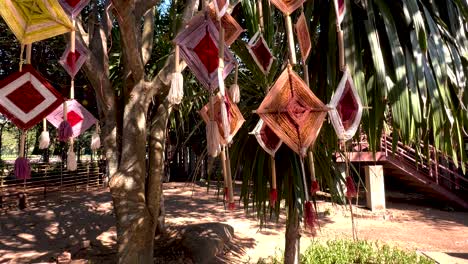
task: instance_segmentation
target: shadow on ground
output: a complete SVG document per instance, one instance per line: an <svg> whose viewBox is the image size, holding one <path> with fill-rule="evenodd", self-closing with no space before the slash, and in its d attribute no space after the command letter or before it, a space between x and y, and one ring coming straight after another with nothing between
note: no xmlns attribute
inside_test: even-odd
<svg viewBox="0 0 468 264"><path fill-rule="evenodd" d="M52 197L22 211L11 211L0 215L0 264L13 260L20 263L32 263L52 261L65 250L77 253L83 247L92 247L99 248L100 254L115 254L113 247L115 243L114 227L115 223L112 208L111 195L107 192L102 192L76 193L63 194L59 197Z"/></svg>

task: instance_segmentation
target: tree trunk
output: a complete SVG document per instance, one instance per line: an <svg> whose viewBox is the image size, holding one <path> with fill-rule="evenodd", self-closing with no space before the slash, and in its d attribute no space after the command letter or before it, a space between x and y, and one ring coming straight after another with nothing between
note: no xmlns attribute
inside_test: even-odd
<svg viewBox="0 0 468 264"><path fill-rule="evenodd" d="M164 224L165 217L163 191L162 184L165 173L165 168L164 163L165 159L166 135L167 122L172 108L168 105L167 100L162 104L160 104L152 116L150 127L149 152L149 170L147 190L148 207L150 211L157 223L156 229L157 233L163 233L165 228L165 222Z"/></svg>
<svg viewBox="0 0 468 264"><path fill-rule="evenodd" d="M113 200L117 223L118 263L153 263L153 248L156 223L152 213L152 209L148 206L149 200L146 195L146 116L148 105L145 101L145 90L144 86L141 82L134 87L124 111L123 123L122 148L120 165L117 173L112 176L109 184Z"/></svg>
<svg viewBox="0 0 468 264"><path fill-rule="evenodd" d="M299 264L299 253L300 237L299 214L294 202L290 202L288 206L288 216L286 230L285 243L284 264Z"/></svg>

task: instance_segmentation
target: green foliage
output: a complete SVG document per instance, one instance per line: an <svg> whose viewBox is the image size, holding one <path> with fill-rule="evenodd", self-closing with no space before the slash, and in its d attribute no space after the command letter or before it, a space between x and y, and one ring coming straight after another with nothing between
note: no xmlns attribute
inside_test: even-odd
<svg viewBox="0 0 468 264"><path fill-rule="evenodd" d="M356 241L348 240L330 240L325 243L317 242L313 242L301 256L301 263L308 264L318 263L323 264L347 264L351 263L360 264L398 264L402 263L413 264L433 264L435 262L423 256L418 255L414 252L406 251L387 245L374 242L370 242L363 240ZM262 259L258 261L258 264L262 264L271 263L271 264L282 263L281 257L271 257L267 260Z"/></svg>

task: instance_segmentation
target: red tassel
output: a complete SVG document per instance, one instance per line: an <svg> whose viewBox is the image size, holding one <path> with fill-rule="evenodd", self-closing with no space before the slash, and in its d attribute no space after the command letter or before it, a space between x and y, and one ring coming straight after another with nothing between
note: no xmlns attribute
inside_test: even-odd
<svg viewBox="0 0 468 264"><path fill-rule="evenodd" d="M231 210L235 210L235 206L236 208L235 203L236 202L229 202L228 205L228 209Z"/></svg>
<svg viewBox="0 0 468 264"><path fill-rule="evenodd" d="M348 198L353 198L357 196L357 192L352 178L349 176L347 176L346 179L346 189L347 187L346 196Z"/></svg>
<svg viewBox="0 0 468 264"><path fill-rule="evenodd" d="M315 226L317 223L317 218L316 213L312 204L311 201L306 201L304 211L304 218L305 227L310 229L314 234L315 232Z"/></svg>
<svg viewBox="0 0 468 264"><path fill-rule="evenodd" d="M313 180L315 181L312 181L311 188L310 190L312 195L315 195L317 192L318 191L320 190L319 186L319 182L318 184L317 180Z"/></svg>
<svg viewBox="0 0 468 264"><path fill-rule="evenodd" d="M270 206L273 207L274 207L277 201L277 195L278 197L277 189L275 188L270 190Z"/></svg>
<svg viewBox="0 0 468 264"><path fill-rule="evenodd" d="M226 201L229 200L229 188L228 187L224 187L224 198Z"/></svg>
<svg viewBox="0 0 468 264"><path fill-rule="evenodd" d="M30 179L31 177L31 170L29 162L26 158L22 157L20 157L16 159L14 166L14 173L17 179Z"/></svg>

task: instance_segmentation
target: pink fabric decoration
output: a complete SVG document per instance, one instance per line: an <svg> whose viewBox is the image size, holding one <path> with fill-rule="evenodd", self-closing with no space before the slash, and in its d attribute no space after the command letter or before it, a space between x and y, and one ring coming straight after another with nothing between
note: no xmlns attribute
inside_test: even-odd
<svg viewBox="0 0 468 264"><path fill-rule="evenodd" d="M217 68L219 62L218 51L218 40L219 34L217 29L210 18L203 15L198 15L191 20L188 26L182 32L178 34L174 41L180 48L180 55L196 77L203 86L210 91L214 91L219 86ZM234 68L235 66L235 59L226 45L224 43L224 68L222 76L225 79Z"/></svg>
<svg viewBox="0 0 468 264"><path fill-rule="evenodd" d="M20 157L16 159L14 166L14 173L16 178L25 180L31 178L31 170L29 162L26 158L22 157Z"/></svg>
<svg viewBox="0 0 468 264"><path fill-rule="evenodd" d="M88 129L97 122L96 118L79 103L75 100L68 100L67 103L67 120L71 127L73 132L72 137L76 137ZM63 120L63 107L59 105L52 113L47 116L47 120L55 127L58 128Z"/></svg>
<svg viewBox="0 0 468 264"><path fill-rule="evenodd" d="M346 197L349 198L355 198L357 195L357 193L355 185L353 180L351 176L347 176L346 179L346 189L347 187L346 193Z"/></svg>
<svg viewBox="0 0 468 264"><path fill-rule="evenodd" d="M73 131L71 126L69 122L67 121L62 121L59 126L59 133L58 137L59 141L66 142L73 136Z"/></svg>

